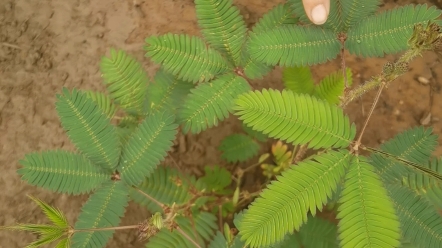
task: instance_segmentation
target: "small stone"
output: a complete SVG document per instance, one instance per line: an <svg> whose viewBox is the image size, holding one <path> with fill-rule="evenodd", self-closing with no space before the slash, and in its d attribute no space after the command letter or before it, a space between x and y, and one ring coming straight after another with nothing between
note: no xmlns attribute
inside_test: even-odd
<svg viewBox="0 0 442 248"><path fill-rule="evenodd" d="M420 120L420 124L425 126L430 124L431 123L431 119L432 115L431 112L423 116Z"/></svg>
<svg viewBox="0 0 442 248"><path fill-rule="evenodd" d="M97 34L97 38L103 38L104 37L104 33L101 32Z"/></svg>
<svg viewBox="0 0 442 248"><path fill-rule="evenodd" d="M70 75L66 72L63 72L61 76L61 79L64 83L66 81L69 76Z"/></svg>
<svg viewBox="0 0 442 248"><path fill-rule="evenodd" d="M399 102L400 105L403 105L404 103L403 99L402 101L401 99Z"/></svg>
<svg viewBox="0 0 442 248"><path fill-rule="evenodd" d="M426 78L422 76L419 76L417 79L418 82L423 85L428 85L430 83L429 79Z"/></svg>
<svg viewBox="0 0 442 248"><path fill-rule="evenodd" d="M395 109L393 113L395 116L401 115L399 114L401 113L399 109Z"/></svg>

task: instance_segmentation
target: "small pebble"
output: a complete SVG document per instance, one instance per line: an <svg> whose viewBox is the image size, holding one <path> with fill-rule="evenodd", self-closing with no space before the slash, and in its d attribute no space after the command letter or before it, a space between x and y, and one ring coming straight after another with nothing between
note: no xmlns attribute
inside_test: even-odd
<svg viewBox="0 0 442 248"><path fill-rule="evenodd" d="M401 114L399 113L401 113L399 109L395 109L393 113L393 114L397 116Z"/></svg>
<svg viewBox="0 0 442 248"><path fill-rule="evenodd" d="M423 85L428 85L430 83L429 79L426 78L422 76L419 76L417 79L417 81Z"/></svg>
<svg viewBox="0 0 442 248"><path fill-rule="evenodd" d="M404 103L403 99L402 101L401 99L399 102L400 105L403 105Z"/></svg>
<svg viewBox="0 0 442 248"><path fill-rule="evenodd" d="M427 113L429 114L423 116L420 121L420 124L425 126L430 124L431 122L431 118L432 114L431 113Z"/></svg>

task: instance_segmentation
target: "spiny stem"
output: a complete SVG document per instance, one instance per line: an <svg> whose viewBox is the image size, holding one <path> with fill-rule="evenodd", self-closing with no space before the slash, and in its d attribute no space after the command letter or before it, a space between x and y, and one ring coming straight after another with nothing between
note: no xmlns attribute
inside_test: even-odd
<svg viewBox="0 0 442 248"><path fill-rule="evenodd" d="M102 228L84 229L77 229L71 230L74 232L93 232L98 231L115 230L120 230L131 229L135 229L139 228L139 225L132 225L128 226L122 226L112 227Z"/></svg>
<svg viewBox="0 0 442 248"><path fill-rule="evenodd" d="M188 240L198 248L203 248L200 245L189 236L179 227L177 227L176 230L180 233Z"/></svg>

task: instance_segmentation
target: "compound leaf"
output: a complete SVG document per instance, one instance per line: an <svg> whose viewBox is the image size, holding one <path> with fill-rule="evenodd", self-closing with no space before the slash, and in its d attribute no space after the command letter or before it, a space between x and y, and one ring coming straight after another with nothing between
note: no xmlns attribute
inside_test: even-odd
<svg viewBox="0 0 442 248"><path fill-rule="evenodd" d="M146 103L147 105L147 112L152 113L166 111L175 112L180 107L191 90L194 86L192 83L177 79L177 78L161 69L155 75L154 83L151 83L148 87L148 94Z"/></svg>
<svg viewBox="0 0 442 248"><path fill-rule="evenodd" d="M165 157L173 144L172 142L174 139L177 132L177 126L174 122L174 116L168 113L156 113L146 117L130 137L126 145L123 149L122 154L118 168L122 180L129 185L139 185L145 177L149 177L156 167Z"/></svg>
<svg viewBox="0 0 442 248"><path fill-rule="evenodd" d="M365 57L383 56L386 54L398 53L408 48L408 41L413 33L413 29L416 24L425 24L429 21L437 19L441 15L441 11L434 6L429 8L425 5L411 5L385 11L373 16L367 18L358 25L349 30L347 39L345 45L350 53Z"/></svg>
<svg viewBox="0 0 442 248"><path fill-rule="evenodd" d="M252 29L252 32L256 34L276 28L285 25L295 24L298 19L294 18L288 5L286 4L278 4L261 18ZM271 71L273 67L257 61L253 60L250 56L248 49L242 49L243 52L241 65L243 69L246 76L251 79L260 78L264 75Z"/></svg>
<svg viewBox="0 0 442 248"><path fill-rule="evenodd" d="M35 153L27 154L24 159L19 162L24 167L18 170L18 174L22 175L22 179L32 185L53 191L77 195L78 194L88 193L104 182L110 179L110 174L104 172L98 167L92 164L85 156L66 151L47 151L40 153Z"/></svg>
<svg viewBox="0 0 442 248"><path fill-rule="evenodd" d="M196 82L204 82L208 81L232 68L232 67L222 56L222 55L212 48L208 48L204 42L199 37L184 35L167 34L160 36L152 36L146 39L147 46L145 47L146 53L154 62L162 65L166 72L170 73L185 81Z"/></svg>
<svg viewBox="0 0 442 248"><path fill-rule="evenodd" d="M100 64L101 68L102 76L104 79L107 89L114 101L129 113L137 115L143 115L143 108L147 90L148 80L147 74L143 69L141 64L122 50L110 49L110 57L103 57Z"/></svg>
<svg viewBox="0 0 442 248"><path fill-rule="evenodd" d="M292 66L301 66L322 63L335 58L340 51L341 46L334 33L331 31L311 26L300 26L289 25L276 28L271 30L256 34L252 33L248 44L250 56L255 60L269 65Z"/></svg>
<svg viewBox="0 0 442 248"><path fill-rule="evenodd" d="M320 99L324 99L328 102L332 104L338 104L345 88L345 79L341 71L337 71L322 79L319 85L315 87L314 95L320 98ZM347 68L346 72L347 86L351 86L352 82L352 75L351 70Z"/></svg>
<svg viewBox="0 0 442 248"><path fill-rule="evenodd" d="M228 117L234 104L234 100L241 94L250 90L250 87L248 83L244 78L231 74L226 74L206 84L199 84L196 88L191 90L191 93L185 101L183 106L180 110L179 117L179 122L183 124L183 131L188 133L189 129L193 133L198 133L206 129L217 125L219 120L221 121Z"/></svg>
<svg viewBox="0 0 442 248"><path fill-rule="evenodd" d="M145 179L141 184L137 186L137 190L131 188L130 195L133 200L138 203L146 206L149 211L153 213L158 212L163 212L163 209L156 203L158 202L165 205L172 206L174 203L178 205L184 204L190 200L191 196L189 192L190 190L190 185L186 184L187 180L182 179L182 175L175 169L164 167L158 167L150 177ZM145 196L149 194L150 199ZM142 191L143 193L139 192L138 190Z"/></svg>
<svg viewBox="0 0 442 248"><path fill-rule="evenodd" d="M210 242L209 247L210 248L230 248L229 243L224 236L219 230L218 232L217 230L216 235L212 241Z"/></svg>
<svg viewBox="0 0 442 248"><path fill-rule="evenodd" d="M321 148L334 147L339 148L348 146L355 135L355 126L350 124L348 117L344 115L341 109L324 101L308 95L296 94L288 90L283 90L282 93L273 89L268 90L264 89L262 92L256 91L243 94L237 98L235 109L236 113L243 122L255 130L262 132L270 137L279 139L296 144L308 144L308 148Z"/></svg>
<svg viewBox="0 0 442 248"><path fill-rule="evenodd" d="M348 151L340 150L327 153L315 156L311 159L302 161L296 166L292 166L285 171L263 191L244 214L238 227L239 233L250 247L262 247L283 241L285 235L295 230L299 230L301 225L307 221L307 215L309 210L314 217L317 210L321 211L328 198L331 198L339 182L344 175L350 159L351 155Z"/></svg>
<svg viewBox="0 0 442 248"><path fill-rule="evenodd" d="M231 163L238 162L243 162L257 155L260 148L259 144L253 139L249 136L242 134L233 134L223 139L218 149L222 152L221 157L227 161Z"/></svg>
<svg viewBox="0 0 442 248"><path fill-rule="evenodd" d="M375 172L374 167L368 163L366 158L359 156L354 159L347 174L339 202L339 205L337 218L340 219L338 228L339 232L340 245L344 248L365 247L399 247L401 234L399 221L392 203L386 190L384 187L380 178Z"/></svg>
<svg viewBox="0 0 442 248"><path fill-rule="evenodd" d="M62 125L71 140L81 152L87 156L93 163L98 165L105 169L110 170L116 167L120 154L120 146L116 128L110 122L110 120L97 105L94 101L85 94L74 89L71 93L64 87L62 95L57 95L56 109L58 113Z"/></svg>
<svg viewBox="0 0 442 248"><path fill-rule="evenodd" d="M310 247L335 248L339 247L337 239L337 226L329 221L316 217L309 216L307 223L303 225L299 231L299 235L302 243L304 247Z"/></svg>
<svg viewBox="0 0 442 248"><path fill-rule="evenodd" d="M63 212L56 208L51 206L48 204L37 198L31 196L27 196L29 197L37 204L46 216L53 224L59 228L64 229L62 228L67 229L69 226L69 224L66 217L63 213Z"/></svg>
<svg viewBox="0 0 442 248"><path fill-rule="evenodd" d="M442 218L439 212L427 201L416 192L399 185L390 184L387 188L388 189L395 208L401 222L401 230L405 238L417 247L442 247ZM387 225L383 224L383 228L388 227Z"/></svg>
<svg viewBox="0 0 442 248"><path fill-rule="evenodd" d="M315 86L311 72L310 67L286 67L283 71L283 81L286 89L288 89L298 94L302 93L311 95L313 93Z"/></svg>
<svg viewBox="0 0 442 248"><path fill-rule="evenodd" d="M224 54L226 54L235 65L239 65L241 52L241 49L245 41L246 37L247 28L238 8L232 5L232 0L195 0L196 16L197 14L198 23L201 28L201 31L206 41L214 48Z"/></svg>
<svg viewBox="0 0 442 248"><path fill-rule="evenodd" d="M205 174L204 176L199 178L198 181L199 181L203 182L206 187L205 188L206 191L214 191L218 193L231 184L231 178L232 176L230 172L224 168L217 166L209 167L211 166L206 166L205 169Z"/></svg>
<svg viewBox="0 0 442 248"><path fill-rule="evenodd" d="M114 227L118 226L123 215L129 199L127 194L128 190L123 181L110 181L105 183L91 195L88 201L82 207L81 212L75 225L75 230L86 229L92 229ZM94 247L95 248L104 247L112 236L115 230L85 231L74 232L71 241L72 246L78 248Z"/></svg>
<svg viewBox="0 0 442 248"><path fill-rule="evenodd" d="M380 150L409 161L420 164L427 163L432 153L437 145L437 136L432 134L432 129L425 129L422 127L418 127L406 131L397 135L392 139L380 146ZM373 153L370 157L372 165L376 168L378 173L384 181L389 182L396 180L402 180L402 176L413 172L398 161L392 158L389 158L376 153Z"/></svg>
<svg viewBox="0 0 442 248"><path fill-rule="evenodd" d="M113 103L111 97L105 94L100 92L90 91L85 91L86 95L92 99L107 117L111 119L115 114L117 110L117 106Z"/></svg>
<svg viewBox="0 0 442 248"><path fill-rule="evenodd" d="M214 230L217 230L216 220L215 216L207 212L200 212L193 215L193 221L188 218L181 216L177 216L175 219L179 227L187 236L191 238L198 243L202 247L206 246L204 240L209 241L214 234ZM193 248L196 246L186 238L185 238L183 234L176 230L171 231L163 227L160 232L151 238L149 240L146 247L153 248L162 248L166 247L171 248ZM196 231L196 237L194 229Z"/></svg>

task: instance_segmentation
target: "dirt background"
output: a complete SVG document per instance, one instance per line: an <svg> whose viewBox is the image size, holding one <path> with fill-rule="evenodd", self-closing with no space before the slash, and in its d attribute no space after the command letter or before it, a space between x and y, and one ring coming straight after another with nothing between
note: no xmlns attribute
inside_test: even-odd
<svg viewBox="0 0 442 248"><path fill-rule="evenodd" d="M199 35L192 0L147 1L135 0L0 0L0 189L0 226L23 222L41 223L45 220L37 208L25 195L32 194L62 209L73 224L82 204L87 198L54 194L22 183L16 171L19 166L18 161L27 153L52 149L73 149L61 127L54 108L55 96L63 87L99 90L104 90L99 71L100 58L112 47L124 49L141 61L152 77L157 67L144 57L142 46L145 38L150 35L156 35L168 32ZM442 67L434 54L427 54L422 58L416 59L411 66L410 72L393 83L383 95L363 140L364 144L375 146L410 127L418 125L421 119L429 113L430 88L434 95L431 121L425 120L438 135L442 133L441 85ZM179 145L172 156L185 168L200 168L205 165L224 164L219 158L219 153L216 148L224 135L241 130L236 118L230 118L219 126L196 136L184 136L179 138ZM352 68L356 85L379 73L385 60L394 60L394 56L378 59L361 60L347 55L347 65ZM264 13L282 0L234 0L235 4L240 8L250 26ZM375 92L371 92L349 106L346 111L360 128L364 117L368 111ZM23 247L36 237L29 234L0 231L0 248ZM119 232L107 247L143 247L142 243L137 243L135 235L128 232ZM135 224L147 217L147 212L131 203L122 224ZM256 88L269 87L282 88L280 69L255 82ZM313 68L317 80L339 68L339 61L335 61ZM426 86L415 80L420 75L430 80ZM441 0L418 2L441 5ZM395 5L391 0L382 8L391 8ZM435 155L442 155L442 147L438 148ZM412 1L394 1L402 5Z"/></svg>

